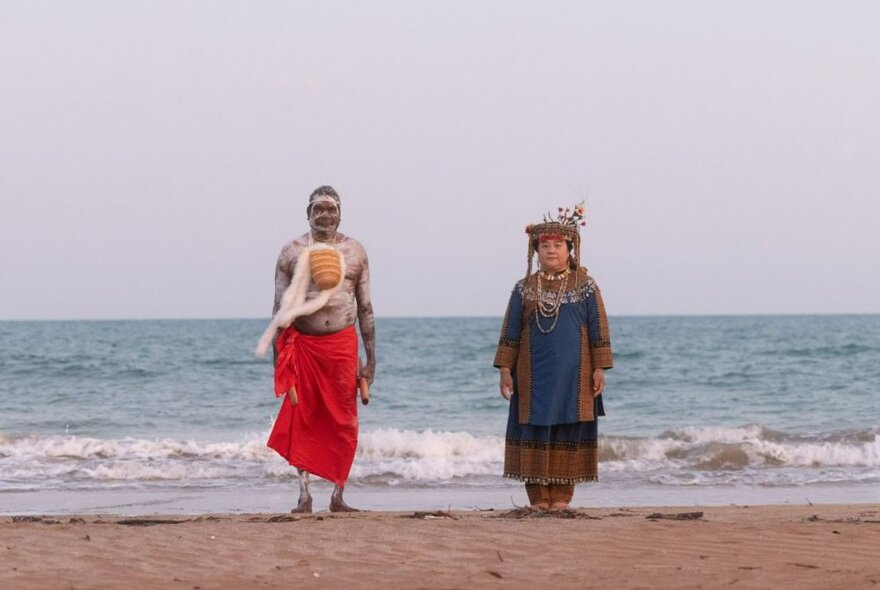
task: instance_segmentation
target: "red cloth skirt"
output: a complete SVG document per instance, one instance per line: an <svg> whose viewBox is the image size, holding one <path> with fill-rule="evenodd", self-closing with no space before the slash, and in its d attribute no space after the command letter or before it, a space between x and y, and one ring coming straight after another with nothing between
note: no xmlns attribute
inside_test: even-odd
<svg viewBox="0 0 880 590"><path fill-rule="evenodd" d="M278 354L275 371L275 391L277 396L284 396L279 414L267 443L293 466L343 486L347 480L356 451L358 429L357 398L358 346L356 328L352 326L334 334L324 336L306 335L291 326L281 331L275 343ZM294 406L286 394L291 384L295 385L299 404Z"/></svg>

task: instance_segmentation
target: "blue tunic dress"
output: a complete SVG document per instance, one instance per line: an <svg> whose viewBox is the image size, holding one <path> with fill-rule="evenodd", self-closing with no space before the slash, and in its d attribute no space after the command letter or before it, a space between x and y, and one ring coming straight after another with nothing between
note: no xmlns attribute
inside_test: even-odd
<svg viewBox="0 0 880 590"><path fill-rule="evenodd" d="M597 479L597 416L604 414L601 395L594 399L592 373L595 368L611 369L612 359L607 319L599 288L582 267L577 273L569 273L564 286L558 281L540 280L537 273L517 283L510 298L494 363L496 367L511 368L514 382L507 427L504 476L538 484L570 484ZM538 313L539 282L541 300L549 304L559 301L561 287L561 302L557 319L544 317Z"/></svg>

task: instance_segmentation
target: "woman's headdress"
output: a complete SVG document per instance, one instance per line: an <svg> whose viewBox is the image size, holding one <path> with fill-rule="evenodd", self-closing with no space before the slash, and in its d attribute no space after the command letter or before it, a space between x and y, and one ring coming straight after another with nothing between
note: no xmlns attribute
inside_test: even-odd
<svg viewBox="0 0 880 590"><path fill-rule="evenodd" d="M528 237L528 253L527 258L528 262L526 280L531 275L533 257L540 241L551 239L563 240L571 244L571 264L576 272L580 265L580 240L579 227L586 225L585 218L586 209L585 204L582 200L581 202L569 208L559 207L556 219L553 219L551 212L545 213L543 223L528 225L525 230Z"/></svg>

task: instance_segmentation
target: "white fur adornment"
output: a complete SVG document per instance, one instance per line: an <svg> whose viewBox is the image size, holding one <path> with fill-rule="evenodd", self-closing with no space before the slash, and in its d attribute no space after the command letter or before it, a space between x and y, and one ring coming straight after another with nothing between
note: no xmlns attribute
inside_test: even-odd
<svg viewBox="0 0 880 590"><path fill-rule="evenodd" d="M305 248L298 257L295 271L290 284L282 296L279 308L260 339L255 353L259 356L265 356L269 349L276 332L280 328L287 328L296 318L309 315L323 308L329 301L331 297L339 291L345 279L345 265L344 256L339 255L341 267L340 280L335 286L322 291L315 297L306 301L311 275L310 253L317 250L334 249L331 245L319 243Z"/></svg>

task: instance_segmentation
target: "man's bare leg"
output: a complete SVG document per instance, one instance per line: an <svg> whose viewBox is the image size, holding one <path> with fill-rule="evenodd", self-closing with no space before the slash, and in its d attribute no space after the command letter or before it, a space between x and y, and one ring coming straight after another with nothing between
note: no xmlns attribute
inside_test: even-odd
<svg viewBox="0 0 880 590"><path fill-rule="evenodd" d="M312 513L312 498L309 489L309 472L302 470L298 470L298 475L300 490L300 494L297 506L290 511L293 513Z"/></svg>
<svg viewBox="0 0 880 590"><path fill-rule="evenodd" d="M336 485L332 494L329 509L332 512L358 512L361 510L350 507L343 501L343 487Z"/></svg>

